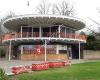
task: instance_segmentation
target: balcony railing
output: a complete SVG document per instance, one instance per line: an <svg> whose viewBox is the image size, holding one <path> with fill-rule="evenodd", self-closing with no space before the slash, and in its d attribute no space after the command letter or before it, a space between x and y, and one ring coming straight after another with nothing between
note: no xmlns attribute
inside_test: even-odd
<svg viewBox="0 0 100 80"><path fill-rule="evenodd" d="M18 38L26 38L35 37L33 38L41 37L54 38L67 38L76 39L85 40L86 42L86 36L77 34L67 33L66 34L63 32L60 33L56 32L50 32L52 33L47 32L43 32L41 36L40 36L39 32L32 32L34 33L30 32L23 32L22 34L20 33L14 33L6 34L3 36L3 40L13 39Z"/></svg>

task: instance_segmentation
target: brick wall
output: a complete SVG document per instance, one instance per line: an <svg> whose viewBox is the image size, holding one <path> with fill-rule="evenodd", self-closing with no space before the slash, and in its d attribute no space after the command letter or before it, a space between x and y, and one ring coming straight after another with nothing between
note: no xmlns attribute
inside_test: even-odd
<svg viewBox="0 0 100 80"><path fill-rule="evenodd" d="M40 61L44 61L44 54L22 54L20 57L21 60L29 60ZM47 61L58 60L64 60L68 59L67 55L65 54L47 54Z"/></svg>

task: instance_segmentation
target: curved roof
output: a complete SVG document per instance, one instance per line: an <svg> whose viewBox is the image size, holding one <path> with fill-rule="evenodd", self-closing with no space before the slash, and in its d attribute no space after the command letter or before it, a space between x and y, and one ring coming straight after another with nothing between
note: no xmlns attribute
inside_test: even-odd
<svg viewBox="0 0 100 80"><path fill-rule="evenodd" d="M43 27L47 27L51 25L56 25L57 24L61 25L62 24L66 26L67 27L69 27L79 30L85 27L85 25L82 20L81 20L77 18L70 17L64 16L50 15L23 15L14 17L8 19L3 22L3 26L7 28L8 29L15 30L20 28L20 26L31 26L36 27L40 26Z"/></svg>

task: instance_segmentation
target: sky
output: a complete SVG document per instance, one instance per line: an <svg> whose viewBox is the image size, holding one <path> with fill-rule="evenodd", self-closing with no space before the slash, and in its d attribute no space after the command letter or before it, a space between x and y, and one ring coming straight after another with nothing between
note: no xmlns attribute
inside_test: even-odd
<svg viewBox="0 0 100 80"><path fill-rule="evenodd" d="M95 30L98 25L96 25L90 20L88 19L91 18L99 22L100 20L100 13L98 13L98 10L100 10L100 0L67 0L69 3L74 5L75 12L75 16L84 20L88 26L90 25L94 25L90 28L95 28ZM8 11L13 11L14 13L18 15L31 14L36 14L36 7L40 4L42 0L4 0L0 0L0 18L1 18L8 14L10 12ZM59 3L63 0L47 0L47 2L52 4L53 3ZM27 6L27 2L29 1L29 7Z"/></svg>

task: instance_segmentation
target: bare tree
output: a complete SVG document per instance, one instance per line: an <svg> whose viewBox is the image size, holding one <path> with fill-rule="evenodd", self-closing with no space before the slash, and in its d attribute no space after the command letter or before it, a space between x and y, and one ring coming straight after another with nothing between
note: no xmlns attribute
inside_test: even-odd
<svg viewBox="0 0 100 80"><path fill-rule="evenodd" d="M5 34L3 33L9 32L7 29L2 26L2 24L5 20L14 16L16 16L14 12L10 11L9 11L7 15L8 16L6 16L0 20L0 35Z"/></svg>
<svg viewBox="0 0 100 80"><path fill-rule="evenodd" d="M10 11L6 14L8 15L6 16L1 20L5 20L12 17L16 16L16 14L14 12Z"/></svg>
<svg viewBox="0 0 100 80"><path fill-rule="evenodd" d="M53 15L57 14L56 13L56 8L55 10L56 4L54 4L53 3L52 8L51 10Z"/></svg>
<svg viewBox="0 0 100 80"><path fill-rule="evenodd" d="M2 23L0 19L0 37L3 33L3 32L1 28L1 25Z"/></svg>
<svg viewBox="0 0 100 80"><path fill-rule="evenodd" d="M69 4L69 3L64 0L59 4L52 4L52 5L45 0L41 0L43 1L36 7L38 8L36 8L39 14L51 14L49 13L53 14L58 15L56 14L60 15L73 16L74 14L74 6Z"/></svg>
<svg viewBox="0 0 100 80"><path fill-rule="evenodd" d="M99 32L99 36L100 34L100 22L93 19L89 17L87 18L97 25ZM100 15L100 9L97 9L97 10ZM99 15L98 17L100 17Z"/></svg>
<svg viewBox="0 0 100 80"><path fill-rule="evenodd" d="M50 2L49 4L46 0L42 0L42 2L37 6L37 10L39 14L48 14L50 9Z"/></svg>
<svg viewBox="0 0 100 80"><path fill-rule="evenodd" d="M91 18L89 18L91 21L95 23L98 27L98 32L93 30L91 30L93 34L94 32L95 34L95 36L100 37L100 23L95 20ZM88 29L89 29L89 28L88 27Z"/></svg>
<svg viewBox="0 0 100 80"><path fill-rule="evenodd" d="M74 6L69 4L69 3L64 0L64 2L63 0L60 4L56 4L54 8L55 9L55 13L60 15L73 16L74 14Z"/></svg>

